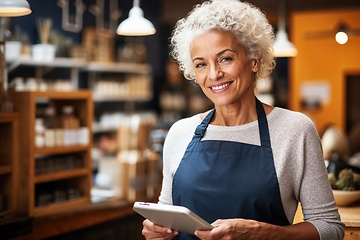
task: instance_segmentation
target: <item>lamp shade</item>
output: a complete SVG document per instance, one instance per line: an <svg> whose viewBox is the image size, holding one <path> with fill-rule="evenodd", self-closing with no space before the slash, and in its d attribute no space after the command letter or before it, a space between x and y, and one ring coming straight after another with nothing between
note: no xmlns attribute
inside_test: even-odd
<svg viewBox="0 0 360 240"><path fill-rule="evenodd" d="M32 12L30 8L29 3L25 0L0 0L0 16L3 17L11 17L22 16L30 14Z"/></svg>
<svg viewBox="0 0 360 240"><path fill-rule="evenodd" d="M285 7L285 0L281 0L279 7L278 29L278 30L275 37L275 41L273 45L274 56L277 57L294 57L298 54L297 50L294 45L289 41L288 36L285 29L286 29L286 23L285 18L286 20Z"/></svg>
<svg viewBox="0 0 360 240"><path fill-rule="evenodd" d="M134 1L134 5L130 11L129 12L129 17L122 22L120 24L117 29L117 34L127 36L143 36L155 34L156 30L154 26L150 21L145 18L142 10Z"/></svg>
<svg viewBox="0 0 360 240"><path fill-rule="evenodd" d="M287 33L283 29L279 29L277 33L276 34L275 41L273 45L274 56L277 57L292 57L296 56L298 52L294 45L289 41Z"/></svg>

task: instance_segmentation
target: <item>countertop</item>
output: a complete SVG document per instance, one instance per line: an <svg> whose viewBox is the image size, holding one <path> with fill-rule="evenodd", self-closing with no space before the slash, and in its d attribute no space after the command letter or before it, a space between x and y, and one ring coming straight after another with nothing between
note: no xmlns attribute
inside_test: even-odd
<svg viewBox="0 0 360 240"><path fill-rule="evenodd" d="M339 207L339 211L341 218L342 222L344 222L346 227L359 227L360 229L360 203L347 207Z"/></svg>

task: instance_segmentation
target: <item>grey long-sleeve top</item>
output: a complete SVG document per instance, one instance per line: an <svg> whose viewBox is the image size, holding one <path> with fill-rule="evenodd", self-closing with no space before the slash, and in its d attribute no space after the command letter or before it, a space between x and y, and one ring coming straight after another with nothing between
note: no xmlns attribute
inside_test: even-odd
<svg viewBox="0 0 360 240"><path fill-rule="evenodd" d="M339 240L344 238L344 225L341 221L328 179L319 136L312 121L304 114L276 107L267 116L275 167L280 189L281 197L285 212L289 222L293 222L297 208L300 201L305 221L312 223L318 231L321 240ZM173 124L169 131L164 144L163 155L163 178L162 189L159 199L159 203L172 204L172 181L174 175L197 126L201 123L200 113L191 117L180 120ZM260 146L260 139L257 121L246 124L237 126L223 126L209 125L202 140L219 140L243 142Z"/></svg>

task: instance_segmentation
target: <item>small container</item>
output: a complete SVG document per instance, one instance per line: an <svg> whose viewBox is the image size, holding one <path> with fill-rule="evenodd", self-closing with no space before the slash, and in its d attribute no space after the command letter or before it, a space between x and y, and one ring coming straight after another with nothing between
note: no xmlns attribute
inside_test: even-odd
<svg viewBox="0 0 360 240"><path fill-rule="evenodd" d="M46 82L44 80L40 80L38 83L38 90L41 91L47 91L48 90L48 86Z"/></svg>
<svg viewBox="0 0 360 240"><path fill-rule="evenodd" d="M36 44L32 46L31 53L32 59L35 61L52 61L55 59L56 47L55 45L49 44Z"/></svg>
<svg viewBox="0 0 360 240"><path fill-rule="evenodd" d="M37 80L34 78L28 78L26 81L26 82L25 86L26 90L31 91L36 91L38 88L37 84Z"/></svg>
<svg viewBox="0 0 360 240"><path fill-rule="evenodd" d="M55 129L55 145L58 146L63 146L64 144L64 130L60 128L59 129Z"/></svg>
<svg viewBox="0 0 360 240"><path fill-rule="evenodd" d="M6 41L5 44L5 58L7 62L11 62L19 59L21 51L22 45L23 44L19 41Z"/></svg>
<svg viewBox="0 0 360 240"><path fill-rule="evenodd" d="M37 118L35 121L35 130L36 134L43 134L45 129L44 124L44 120L41 118Z"/></svg>
<svg viewBox="0 0 360 240"><path fill-rule="evenodd" d="M55 145L55 130L53 129L46 129L44 134L45 138L45 147L54 147Z"/></svg>
<svg viewBox="0 0 360 240"><path fill-rule="evenodd" d="M64 106L62 109L61 123L64 133L64 145L67 146L74 145L78 143L78 135L79 121L74 115L74 107L72 106Z"/></svg>
<svg viewBox="0 0 360 240"><path fill-rule="evenodd" d="M45 137L42 135L36 135L35 138L35 144L36 148L43 148L45 145Z"/></svg>
<svg viewBox="0 0 360 240"><path fill-rule="evenodd" d="M37 118L35 121L35 144L36 148L43 148L45 144L45 139L44 132L45 134L44 120L41 118Z"/></svg>
<svg viewBox="0 0 360 240"><path fill-rule="evenodd" d="M15 91L22 91L26 90L26 85L25 87L24 79L21 77L16 77L13 81Z"/></svg>
<svg viewBox="0 0 360 240"><path fill-rule="evenodd" d="M86 127L81 127L78 132L79 132L78 136L78 140L80 145L85 145L89 144L89 137L90 139L89 133L89 129Z"/></svg>

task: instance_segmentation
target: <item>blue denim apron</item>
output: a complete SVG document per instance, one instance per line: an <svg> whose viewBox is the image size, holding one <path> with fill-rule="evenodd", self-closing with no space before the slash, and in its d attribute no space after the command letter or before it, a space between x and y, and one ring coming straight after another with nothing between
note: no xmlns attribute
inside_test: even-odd
<svg viewBox="0 0 360 240"><path fill-rule="evenodd" d="M261 143L261 146L229 141L209 140L201 140L215 112L214 108L196 129L192 140L189 144L176 172L173 179L172 192L173 204L187 207L210 223L218 219L240 218L256 220L282 226L290 224L286 216L282 205L278 181L274 164L267 121L265 112L260 101L256 98L256 106ZM192 235L180 233L177 239L199 239Z"/></svg>

